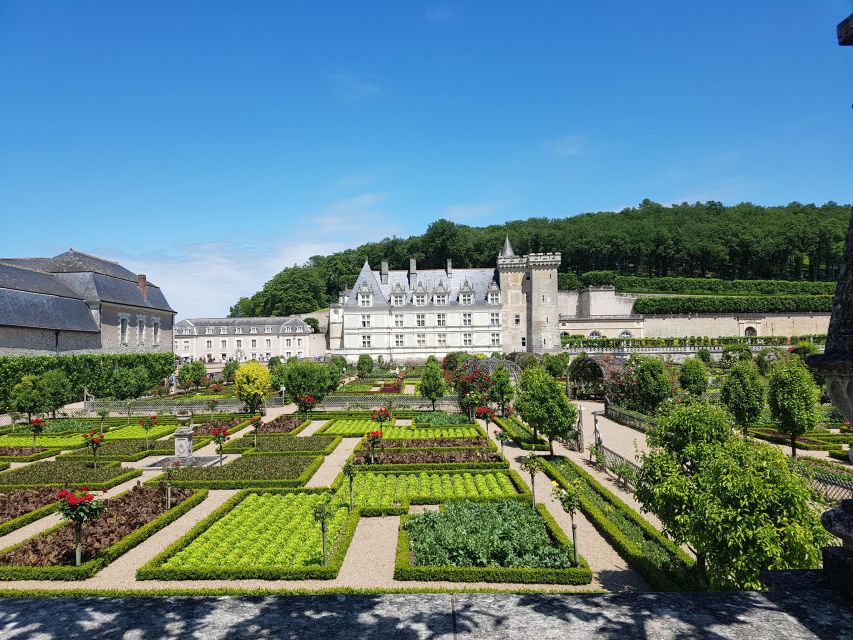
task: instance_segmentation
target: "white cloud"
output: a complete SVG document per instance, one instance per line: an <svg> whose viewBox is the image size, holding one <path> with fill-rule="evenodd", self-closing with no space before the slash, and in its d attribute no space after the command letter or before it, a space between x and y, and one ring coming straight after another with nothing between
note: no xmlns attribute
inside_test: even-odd
<svg viewBox="0 0 853 640"><path fill-rule="evenodd" d="M587 147L586 135L568 135L545 142L543 146L546 152L551 155L559 157L571 157L580 155Z"/></svg>
<svg viewBox="0 0 853 640"><path fill-rule="evenodd" d="M368 97L381 93L381 87L373 78L355 73L347 70L339 70L339 71L327 77L338 97L350 101L359 101Z"/></svg>
<svg viewBox="0 0 853 640"><path fill-rule="evenodd" d="M375 206L389 198L385 193L367 193L330 203L318 211L286 217L293 222L278 235L221 239L191 243L173 243L153 251L116 253L114 248L95 248L92 253L117 261L133 271L146 274L151 282L161 287L171 306L178 311L178 318L227 315L229 308L239 297L253 294L284 267L302 264L312 256L327 254L398 233L399 229Z"/></svg>

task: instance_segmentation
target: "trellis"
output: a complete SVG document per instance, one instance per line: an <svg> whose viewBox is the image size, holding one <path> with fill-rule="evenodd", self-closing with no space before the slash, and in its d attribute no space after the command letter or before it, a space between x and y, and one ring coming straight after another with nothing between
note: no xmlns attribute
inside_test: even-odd
<svg viewBox="0 0 853 640"><path fill-rule="evenodd" d="M469 359L463 362L462 366L466 372L470 374L473 370L478 369L483 373L491 377L497 369L501 367L505 368L508 372L513 385L516 385L522 369L515 363L509 360L496 358L487 358L485 359Z"/></svg>

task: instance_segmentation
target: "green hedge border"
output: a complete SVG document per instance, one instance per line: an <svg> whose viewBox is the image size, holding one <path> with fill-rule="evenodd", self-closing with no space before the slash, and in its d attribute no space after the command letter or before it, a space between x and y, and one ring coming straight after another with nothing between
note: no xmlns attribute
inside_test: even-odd
<svg viewBox="0 0 853 640"><path fill-rule="evenodd" d="M232 489L290 488L295 488L304 486L322 464L325 459L324 456L312 456L313 460L296 479L236 480L173 480L172 485L176 487L187 488ZM146 484L150 484L157 481L157 477L150 479ZM295 457L286 454L281 457ZM269 455L267 454L249 454L253 455ZM309 453L304 457L310 457Z"/></svg>
<svg viewBox="0 0 853 640"><path fill-rule="evenodd" d="M568 458L563 458L586 484L614 507L639 526L648 537L666 549L672 558L683 564L685 575L683 583L666 575L648 560L640 548L631 541L624 533L614 526L604 513L582 496L580 503L582 511L606 540L610 542L616 550L656 591L694 591L699 588L689 577L688 573L695 564L694 560L670 540L662 535L658 530L573 461ZM567 479L552 464L550 460L544 459L544 468L545 474L564 488L568 487Z"/></svg>
<svg viewBox="0 0 853 640"><path fill-rule="evenodd" d="M46 487L64 488L70 485L88 484L95 485L99 488L111 488L142 475L143 471L140 469L127 469L126 472L108 480L101 482L93 483L90 481L83 480L65 483L15 484L4 484L0 485L0 492L9 489L26 489Z"/></svg>
<svg viewBox="0 0 853 640"><path fill-rule="evenodd" d="M158 456L170 456L174 455L174 448L169 449L149 449L132 454L98 454L98 461L134 462L141 460L147 457ZM57 460L92 460L91 450L86 447L72 450L65 454L57 456ZM211 438L205 436L193 439L193 452L211 442ZM124 441L123 440L112 440L114 441ZM139 439L132 439L131 440L136 441Z"/></svg>
<svg viewBox="0 0 853 640"><path fill-rule="evenodd" d="M460 472L486 470L505 470L509 469L509 463L506 460L497 462L424 463L380 464L374 464L356 465L357 468L365 471L378 472L387 472L408 471L412 470L421 471L456 471ZM352 457L348 458L351 462Z"/></svg>
<svg viewBox="0 0 853 640"><path fill-rule="evenodd" d="M291 568L283 567L258 567L248 568L218 567L214 569L164 568L164 564L179 552L184 549L214 524L230 512L250 494L265 493L321 493L321 491L285 490L271 492L267 491L245 490L232 497L179 539L137 570L136 574L137 580L196 580L219 579L230 580L247 579L286 580L332 579L337 577L350 544L360 517L358 508L349 513L347 520L332 548L328 566Z"/></svg>
<svg viewBox="0 0 853 640"><path fill-rule="evenodd" d="M580 556L580 566L562 569L542 568L428 566L413 565L410 560L410 539L403 526L408 519L415 516L406 515L401 517L394 567L394 580L470 582L492 582L526 584L588 584L592 581L593 575L586 560ZM571 543L542 503L537 505L536 510L541 516L550 535L559 544L571 547Z"/></svg>
<svg viewBox="0 0 853 640"><path fill-rule="evenodd" d="M524 425L519 421L511 417L507 418L495 416L494 421L495 424L510 435L515 443L522 449L528 451L550 451L548 443L540 437L538 441L534 441L532 432ZM526 437L528 441L523 441L521 437Z"/></svg>
<svg viewBox="0 0 853 640"><path fill-rule="evenodd" d="M0 536L4 536L18 529L44 517L56 511L60 501L53 502L1 523L0 524Z"/></svg>
<svg viewBox="0 0 853 640"><path fill-rule="evenodd" d="M184 501L129 534L101 552L96 556L78 566L41 566L37 567L0 565L0 580L82 580L90 577L116 559L183 515L206 498L208 491L202 490L196 492ZM62 526L62 523L34 536L42 535ZM1 551L6 552L21 545L24 541Z"/></svg>
<svg viewBox="0 0 853 640"><path fill-rule="evenodd" d="M259 455L321 455L325 456L331 454L344 439L340 436L335 436L331 442L325 448L321 449L290 450L278 451L258 451L251 447L240 450L227 451L227 446L222 450L226 454ZM293 437L281 434L274 437ZM251 439L251 434L243 437ZM264 438L270 436L260 436Z"/></svg>
<svg viewBox="0 0 853 640"><path fill-rule="evenodd" d="M57 455L66 449L58 448L49 448L45 451L24 456L18 456L0 455L0 462L32 462Z"/></svg>

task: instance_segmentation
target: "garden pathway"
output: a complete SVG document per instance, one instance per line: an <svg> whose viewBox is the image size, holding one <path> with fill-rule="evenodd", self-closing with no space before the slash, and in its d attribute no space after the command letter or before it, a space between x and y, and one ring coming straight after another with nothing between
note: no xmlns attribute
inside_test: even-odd
<svg viewBox="0 0 853 640"><path fill-rule="evenodd" d="M360 442L360 438L343 438L341 442L331 454L327 455L321 465L306 484L306 487L329 487L340 472L342 467L346 460L353 452L355 448Z"/></svg>
<svg viewBox="0 0 853 640"><path fill-rule="evenodd" d="M304 429L297 434L296 433L297 437L305 437L314 435L315 433L329 422L328 420L312 420L312 422Z"/></svg>
<svg viewBox="0 0 853 640"><path fill-rule="evenodd" d="M579 512L574 515L578 533L578 551L587 561L594 574L594 580L603 588L613 591L648 591L649 587L640 575L636 573L608 542L601 535L583 513ZM571 520L551 494L551 480L542 472L536 475L535 491L536 503L543 503L563 530L571 537ZM504 444L504 454L513 470L517 471L529 488L530 476L521 469L519 459L529 454L512 442ZM488 436L500 446L491 430ZM555 453L563 454L555 445ZM478 421L484 427L484 421Z"/></svg>

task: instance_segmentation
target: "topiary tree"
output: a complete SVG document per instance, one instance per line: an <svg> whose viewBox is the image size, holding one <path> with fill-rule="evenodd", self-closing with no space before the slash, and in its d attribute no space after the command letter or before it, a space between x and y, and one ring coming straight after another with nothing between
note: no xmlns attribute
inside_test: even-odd
<svg viewBox="0 0 853 640"><path fill-rule="evenodd" d="M552 482L552 496L559 502L565 513L570 515L572 530L574 562L577 567L579 564L579 557L577 545L577 528L574 519L575 512L580 509L581 501L581 496L584 491L584 487L583 482L579 479L575 479L566 481L565 486L561 486L556 481Z"/></svg>
<svg viewBox="0 0 853 640"><path fill-rule="evenodd" d="M708 384L707 377L707 370L705 364L698 357L686 359L681 366L678 380L681 388L693 396L700 397L707 389Z"/></svg>
<svg viewBox="0 0 853 640"><path fill-rule="evenodd" d="M720 362L721 366L726 368L730 367L736 362L740 360L752 360L752 349L748 344L736 343L724 346Z"/></svg>
<svg viewBox="0 0 853 640"><path fill-rule="evenodd" d="M359 378L364 378L372 372L374 365L373 360L371 356L367 354L363 354L359 356L357 363L357 370Z"/></svg>
<svg viewBox="0 0 853 640"><path fill-rule="evenodd" d="M722 402L733 415L737 424L741 426L745 437L748 433L748 429L758 420L764 407L765 397L765 388L757 367L752 362L741 361L735 363L730 370L722 386L720 398Z"/></svg>
<svg viewBox="0 0 853 640"><path fill-rule="evenodd" d="M544 468L544 464L542 458L531 452L526 456L522 457L519 463L522 470L529 474L531 482L531 488L532 502L535 508L535 477L538 472Z"/></svg>
<svg viewBox="0 0 853 640"><path fill-rule="evenodd" d="M443 397L447 391L447 385L442 372L436 361L427 363L421 377L421 382L419 390L420 395L431 402L433 412L435 408L436 401Z"/></svg>
<svg viewBox="0 0 853 640"><path fill-rule="evenodd" d="M235 384L238 398L247 405L248 412L253 413L258 412L265 400L269 390L270 380L270 375L267 367L255 361L250 361L240 365L234 375Z"/></svg>
<svg viewBox="0 0 853 640"><path fill-rule="evenodd" d="M148 372L145 367L141 366L129 368L125 367L116 369L113 373L112 378L112 395L120 400L130 399L139 397L148 389L149 383L149 377Z"/></svg>
<svg viewBox="0 0 853 640"><path fill-rule="evenodd" d="M53 419L56 419L56 411L67 403L72 399L72 390L70 381L64 371L60 369L51 369L42 375L39 382L45 401L47 410L51 411Z"/></svg>
<svg viewBox="0 0 853 640"><path fill-rule="evenodd" d="M327 538L327 526L328 520L334 516L334 509L331 503L333 497L329 492L325 492L314 506L313 511L313 517L321 526L323 557L323 565L328 566Z"/></svg>
<svg viewBox="0 0 853 640"><path fill-rule="evenodd" d="M349 510L351 511L354 507L354 480L356 473L355 466L349 458L343 466L342 471L343 476L348 479L349 491Z"/></svg>
<svg viewBox="0 0 853 640"><path fill-rule="evenodd" d="M63 519L73 522L75 538L75 566L80 566L82 558L82 528L84 524L100 516L106 507L104 501L96 500L94 496L85 486L75 491L64 489L57 494L59 500L59 510Z"/></svg>
<svg viewBox="0 0 853 640"><path fill-rule="evenodd" d="M706 366L710 367L712 362L711 353L709 349L702 347L697 352L697 356Z"/></svg>
<svg viewBox="0 0 853 640"><path fill-rule="evenodd" d="M521 416L533 429L535 440L540 430L547 434L551 456L553 454L553 439L558 438L570 438L575 432L575 426L577 419L577 409L569 400L561 386L543 368L535 367L526 370L520 375L518 396L515 407Z"/></svg>
<svg viewBox="0 0 853 640"><path fill-rule="evenodd" d="M488 391L489 399L497 405L500 411L502 417L506 417L507 409L510 405L514 396L514 390L511 378L508 370L504 366L499 366L494 371L491 378L491 382Z"/></svg>
<svg viewBox="0 0 853 640"><path fill-rule="evenodd" d="M796 438L817 425L820 417L817 406L819 392L811 374L798 358L793 358L776 363L771 366L768 385L768 402L771 412L778 426L779 431L789 435L792 457L796 457Z"/></svg>

